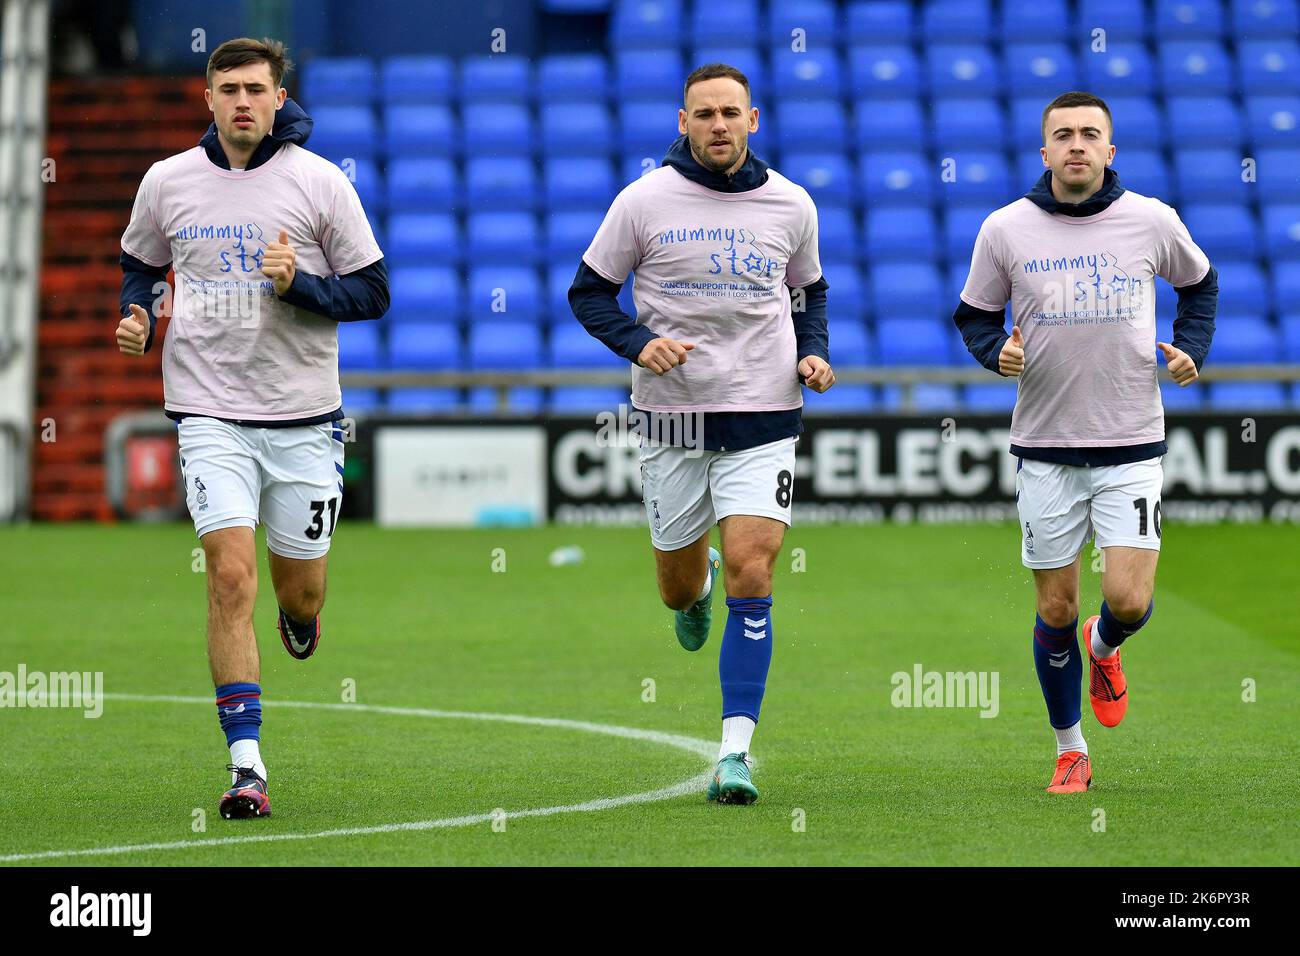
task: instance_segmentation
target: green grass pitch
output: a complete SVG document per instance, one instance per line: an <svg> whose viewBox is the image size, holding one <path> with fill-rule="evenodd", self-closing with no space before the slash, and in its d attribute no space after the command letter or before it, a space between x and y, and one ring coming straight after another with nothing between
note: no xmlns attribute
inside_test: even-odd
<svg viewBox="0 0 1300 956"><path fill-rule="evenodd" d="M818 864L1231 865L1300 863L1294 740L1300 717L1297 528L1273 526L1182 527L1166 522L1153 622L1124 648L1133 702L1121 728L1099 728L1084 700L1084 726L1095 763L1093 790L1064 798L1044 794L1056 752L1030 658L1033 595L1012 525L797 528L790 531L776 570L774 659L755 749L760 802L748 808L707 805L702 786L666 799L530 816L509 815L661 790L700 776L710 761L684 748L575 728L355 709L277 706L278 701L338 705L350 679L359 705L557 718L717 741L720 700L716 661L725 610L718 600L711 641L695 655L679 649L654 587L652 557L644 530L563 528L402 532L343 522L335 538L321 648L310 662L292 661L278 643L264 553L257 616L265 707L263 733L274 815L259 821L222 821L215 811L228 757L211 702L204 637L204 576L191 570L195 541L190 526L37 526L0 529L0 571L6 584L0 628L0 671L103 671L106 693L204 698L203 704L108 698L98 720L69 709L0 709L0 764L29 798L0 801L0 856L7 864L228 865L395 864L813 865ZM988 720L973 709L894 708L890 676L920 664L928 671L998 671L1000 712ZM193 842L195 846L13 861L18 854ZM550 567L549 551L571 543L586 549L583 564ZM1083 616L1096 612L1099 582L1085 561ZM452 821L450 826L319 836L421 821ZM806 571L792 571L794 548L803 549ZM505 572L493 571L494 549L504 549ZM206 813L206 830L195 832L196 808ZM1242 700L1248 677L1257 699Z"/></svg>

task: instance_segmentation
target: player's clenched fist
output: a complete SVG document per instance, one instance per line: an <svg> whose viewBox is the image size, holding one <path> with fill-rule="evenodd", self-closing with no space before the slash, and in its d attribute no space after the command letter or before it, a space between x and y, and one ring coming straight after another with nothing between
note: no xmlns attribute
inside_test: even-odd
<svg viewBox="0 0 1300 956"><path fill-rule="evenodd" d="M1175 383L1182 387L1186 386L1197 380L1198 373L1193 359L1184 352L1167 343L1158 342L1157 347L1163 354L1169 371Z"/></svg>
<svg viewBox="0 0 1300 956"><path fill-rule="evenodd" d="M122 318L116 331L116 339L121 353L134 356L143 355L150 330L149 316L141 306L133 303L130 307L131 314Z"/></svg>
<svg viewBox="0 0 1300 956"><path fill-rule="evenodd" d="M296 254L289 244L286 230L281 228L278 241L268 243L264 249L262 273L271 279L277 295L284 295L292 284L296 270Z"/></svg>
<svg viewBox="0 0 1300 956"><path fill-rule="evenodd" d="M643 349L638 358L638 364L652 371L657 375L663 375L674 367L686 363L687 353L695 347L692 343L679 342L667 337L652 339Z"/></svg>
<svg viewBox="0 0 1300 956"><path fill-rule="evenodd" d="M999 370L1002 374L1013 377L1018 376L1023 372L1025 364L1024 342L1019 326L1013 326L1012 335L1003 346L999 356Z"/></svg>
<svg viewBox="0 0 1300 956"><path fill-rule="evenodd" d="M835 382L835 375L830 365L819 357L815 356L807 356L798 363L798 372L807 386L817 393L822 393L828 390Z"/></svg>

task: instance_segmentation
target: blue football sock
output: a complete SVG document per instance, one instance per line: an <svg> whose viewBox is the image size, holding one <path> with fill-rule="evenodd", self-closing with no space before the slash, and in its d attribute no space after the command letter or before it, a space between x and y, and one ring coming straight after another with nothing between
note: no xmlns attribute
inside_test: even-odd
<svg viewBox="0 0 1300 956"><path fill-rule="evenodd" d="M1045 623L1040 616L1036 616L1033 640L1033 650L1036 669L1052 727L1059 729L1071 727L1081 719L1081 699L1082 657L1076 637L1077 617L1065 627L1053 627Z"/></svg>
<svg viewBox="0 0 1300 956"><path fill-rule="evenodd" d="M745 715L757 723L772 654L773 631L771 615L772 597L762 598L726 598L729 612L720 650L719 667L723 705L723 718Z"/></svg>
<svg viewBox="0 0 1300 956"><path fill-rule="evenodd" d="M261 719L260 686L256 683L241 682L222 685L215 690L218 716L229 746L236 741L246 739L259 740Z"/></svg>
<svg viewBox="0 0 1300 956"><path fill-rule="evenodd" d="M1129 637L1138 631L1150 618L1153 612L1154 604L1153 599L1149 604L1145 614L1136 622L1121 622L1113 614L1105 601L1101 604L1100 617L1097 634L1100 640L1109 647L1118 648Z"/></svg>

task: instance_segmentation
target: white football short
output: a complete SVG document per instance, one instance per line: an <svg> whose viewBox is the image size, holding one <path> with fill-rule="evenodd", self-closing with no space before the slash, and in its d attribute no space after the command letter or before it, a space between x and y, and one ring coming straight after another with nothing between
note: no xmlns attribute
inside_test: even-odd
<svg viewBox="0 0 1300 956"><path fill-rule="evenodd" d="M189 416L178 422L179 446L187 505L199 537L221 528L266 526L267 548L281 557L308 560L327 554L342 504L344 447L342 430L334 423L288 427L253 427L236 425L212 418Z"/></svg>
<svg viewBox="0 0 1300 956"><path fill-rule="evenodd" d="M654 548L664 551L678 550L692 544L724 518L734 515L753 515L773 518L790 526L796 435L751 448L732 451L693 450L642 440L640 451L641 473L646 511Z"/></svg>
<svg viewBox="0 0 1300 956"><path fill-rule="evenodd" d="M1069 566L1094 534L1097 548L1119 546L1160 550L1160 505L1163 480L1161 457L1142 461L1112 466L1072 466L1029 459L1019 459L1016 482L1023 565L1030 568L1047 569Z"/></svg>

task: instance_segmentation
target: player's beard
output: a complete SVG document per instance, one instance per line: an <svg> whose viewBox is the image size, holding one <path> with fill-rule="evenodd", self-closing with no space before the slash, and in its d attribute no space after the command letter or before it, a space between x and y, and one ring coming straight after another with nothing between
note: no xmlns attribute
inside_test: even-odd
<svg viewBox="0 0 1300 956"><path fill-rule="evenodd" d="M747 137L743 138L738 142L725 160L718 162L711 158L707 149L707 144L702 147L688 137L692 154L699 164L712 171L720 173L724 173L734 165L747 147Z"/></svg>

